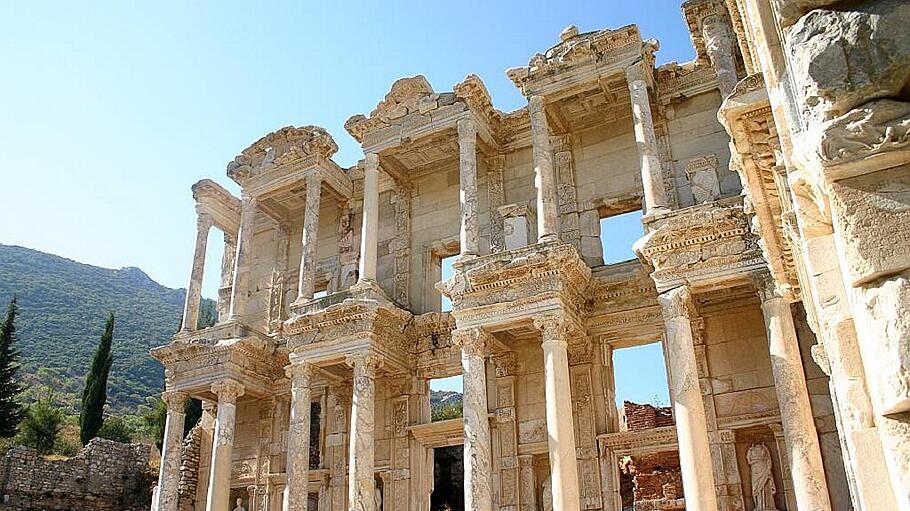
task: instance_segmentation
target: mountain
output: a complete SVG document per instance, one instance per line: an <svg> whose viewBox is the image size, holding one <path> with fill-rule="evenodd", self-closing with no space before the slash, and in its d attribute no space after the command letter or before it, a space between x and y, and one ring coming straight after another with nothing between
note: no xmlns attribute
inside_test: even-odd
<svg viewBox="0 0 910 511"><path fill-rule="evenodd" d="M432 409L437 409L445 406L454 405L462 402L462 394L454 391L438 390L430 390L430 403Z"/></svg>
<svg viewBox="0 0 910 511"><path fill-rule="evenodd" d="M108 312L114 312L115 322L112 371L109 383L108 402L114 411L132 413L149 396L161 393L163 382L163 370L159 363L149 356L149 349L167 342L180 325L186 290L167 288L157 283L137 267L129 267L115 270L88 265L54 255L16 246L0 245L0 306L3 310L14 294L18 297L19 313L17 327L23 367L20 373L29 386L28 397L34 398L50 389L59 400L78 411L85 374L103 330Z"/></svg>

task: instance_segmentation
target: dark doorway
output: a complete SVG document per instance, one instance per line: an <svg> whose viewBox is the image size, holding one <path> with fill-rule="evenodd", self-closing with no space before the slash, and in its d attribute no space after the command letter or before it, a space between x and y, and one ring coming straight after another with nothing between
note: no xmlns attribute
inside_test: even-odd
<svg viewBox="0 0 910 511"><path fill-rule="evenodd" d="M434 449L434 490L431 495L430 511L464 511L464 468L463 464L464 458L462 445Z"/></svg>

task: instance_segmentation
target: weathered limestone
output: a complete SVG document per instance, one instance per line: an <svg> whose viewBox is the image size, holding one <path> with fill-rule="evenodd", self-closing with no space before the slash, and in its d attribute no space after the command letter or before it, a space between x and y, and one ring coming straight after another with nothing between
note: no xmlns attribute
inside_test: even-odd
<svg viewBox="0 0 910 511"><path fill-rule="evenodd" d="M221 270L220 284L216 306L220 323L228 318L230 312L231 302L231 288L233 279L234 261L236 253L236 236L225 232L223 237L224 241Z"/></svg>
<svg viewBox="0 0 910 511"><path fill-rule="evenodd" d="M304 362L289 365L286 369L287 376L291 379L291 402L288 433L288 456L286 464L287 483L283 496L282 511L307 511L307 505L310 458L311 387L314 374L314 369L310 364Z"/></svg>
<svg viewBox="0 0 910 511"><path fill-rule="evenodd" d="M477 176L476 143L477 132L472 119L462 119L457 122L459 153L460 202L461 210L460 247L462 257L470 257L479 255L478 221L477 214Z"/></svg>
<svg viewBox="0 0 910 511"><path fill-rule="evenodd" d="M702 20L702 30L706 49L718 79L718 85L722 96L727 96L733 89L738 81L734 56L734 39L728 20L718 14L714 14Z"/></svg>
<svg viewBox="0 0 910 511"><path fill-rule="evenodd" d="M236 400L243 395L245 390L243 385L233 380L226 380L220 383L213 384L211 390L217 397L217 416L214 429L210 471L206 504L206 511L214 511L228 509L229 504L232 458L235 437Z"/></svg>
<svg viewBox="0 0 910 511"><path fill-rule="evenodd" d="M555 173L550 145L550 132L545 110L545 99L540 96L529 97L529 111L531 122L531 133L535 180L537 212L538 242L550 241L558 239L559 229L558 203L555 179Z"/></svg>
<svg viewBox="0 0 910 511"><path fill-rule="evenodd" d="M364 185L363 218L361 233L361 242L359 266L359 281L375 281L377 266L377 249L379 226L379 157L376 153L365 154L364 167Z"/></svg>
<svg viewBox="0 0 910 511"><path fill-rule="evenodd" d="M180 475L180 458L185 416L186 394L178 391L170 391L162 393L162 398L165 402L167 407L167 415L164 434L162 442L161 459L159 473L157 498L153 505L158 505L151 511L178 511L178 486Z"/></svg>
<svg viewBox="0 0 910 511"><path fill-rule="evenodd" d="M320 176L316 173L311 173L306 176L306 190L302 239L303 250L300 264L297 301L301 302L312 299L314 295L315 285L316 258L318 246L320 201L322 184Z"/></svg>
<svg viewBox="0 0 910 511"><path fill-rule="evenodd" d="M571 396L567 346L568 333L562 319L554 315L534 317L534 325L542 334L542 346L544 354L544 385L546 401L546 423L551 474L550 479L553 509L569 511L580 509L579 502L580 497L576 450L575 434L572 415L565 412L559 403L567 403L571 401Z"/></svg>
<svg viewBox="0 0 910 511"><path fill-rule="evenodd" d="M645 207L646 214L652 214L666 209L669 205L664 185L656 136L654 130L649 96L645 72L641 63L630 66L625 70L628 87L630 91L635 138L639 155Z"/></svg>
<svg viewBox="0 0 910 511"><path fill-rule="evenodd" d="M689 288L682 286L663 293L659 297L666 329L667 356L670 366L671 392L679 446L680 461L683 477L683 485L687 506L700 511L717 511L713 471L704 469L704 461L710 459L710 453L705 411L700 390L694 349L691 323L695 313Z"/></svg>
<svg viewBox="0 0 910 511"><path fill-rule="evenodd" d="M205 214L199 214L197 218L197 232L190 280L188 285L181 330L186 331L196 330L199 314L199 309L201 301L201 292L208 235L213 223L212 217Z"/></svg>
<svg viewBox="0 0 910 511"><path fill-rule="evenodd" d="M348 511L377 511L375 504L375 480L374 475L375 457L374 434L375 374L380 362L375 355L363 353L348 356L346 361L353 369L353 394L351 410L348 468Z"/></svg>
<svg viewBox="0 0 910 511"><path fill-rule="evenodd" d="M763 276L758 283L768 336L769 346L784 434L787 445L795 496L799 509L808 509L826 511L831 509L818 441L808 393L797 339L789 304L782 298L770 276Z"/></svg>
<svg viewBox="0 0 910 511"><path fill-rule="evenodd" d="M253 227L258 207L258 200L250 195L244 195L241 200L241 207L240 230L238 235L237 252L235 259L233 274L234 278L231 295L231 303L228 321L239 321L245 313L245 309L249 295L250 279L249 275L252 263L252 255Z"/></svg>
<svg viewBox="0 0 910 511"><path fill-rule="evenodd" d="M453 332L453 341L461 347L461 360L463 372L463 411L465 444L464 442L465 509L469 511L480 511L492 509L492 456L490 450L491 435L488 415L486 374L487 334L477 327L465 331L457 330Z"/></svg>

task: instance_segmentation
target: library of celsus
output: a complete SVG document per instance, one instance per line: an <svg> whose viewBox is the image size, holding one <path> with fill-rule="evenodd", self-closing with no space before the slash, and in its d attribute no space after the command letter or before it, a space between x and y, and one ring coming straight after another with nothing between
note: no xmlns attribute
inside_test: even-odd
<svg viewBox="0 0 910 511"><path fill-rule="evenodd" d="M547 48L528 48L529 63L505 71L528 103L512 113L497 110L480 76L470 75L447 91L437 91L423 76L404 77L376 95L376 109L347 118L344 135L313 126L280 128L253 143L227 164L227 175L243 190L239 198L209 179L193 184L199 228L182 328L171 342L151 352L166 368L167 425L154 511L427 511L438 509L478 511L682 510L697 511L910 511L910 3L900 0L689 0L680 7L697 55L691 62L654 65L660 42L634 25L586 31L570 25ZM616 404L614 351L655 343L663 351L664 367L637 367L639 373L666 371L670 408ZM225 233L216 325L196 329L210 228ZM432 420L430 381L460 375L463 379L463 417ZM638 211L642 233L629 243L630 260L605 262L603 246L626 242L610 219ZM364 152L359 163L347 169L333 162L339 136L353 136ZM203 400L203 419L184 437L184 407L188 398ZM456 453L457 467L438 461L441 452ZM457 485L440 484L440 472L458 475Z"/></svg>

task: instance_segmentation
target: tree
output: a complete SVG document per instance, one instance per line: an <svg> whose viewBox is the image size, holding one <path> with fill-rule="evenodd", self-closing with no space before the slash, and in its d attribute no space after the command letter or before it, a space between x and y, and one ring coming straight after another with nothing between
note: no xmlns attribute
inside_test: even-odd
<svg viewBox="0 0 910 511"><path fill-rule="evenodd" d="M217 313L215 309L215 302L210 300L202 299L200 303L199 314L197 322L197 329L202 329L214 326L217 319Z"/></svg>
<svg viewBox="0 0 910 511"><path fill-rule="evenodd" d="M184 435L185 437L189 432L199 421L202 415L202 403L200 399L190 398L186 401L185 412Z"/></svg>
<svg viewBox="0 0 910 511"><path fill-rule="evenodd" d="M154 439L156 445L160 451L163 445L163 439L166 425L167 407L166 403L160 397L152 397L148 398L152 406L150 410L141 417L150 436Z"/></svg>
<svg viewBox="0 0 910 511"><path fill-rule="evenodd" d="M97 437L123 443L130 443L135 433L124 420L119 417L113 416L107 418L97 433Z"/></svg>
<svg viewBox="0 0 910 511"><path fill-rule="evenodd" d="M113 360L111 350L113 337L114 315L110 313L100 342L95 352L91 367L87 375L82 400L82 407L79 420L80 428L80 440L84 446L96 436L103 424L103 411L107 397L107 383Z"/></svg>
<svg viewBox="0 0 910 511"><path fill-rule="evenodd" d="M62 412L54 406L51 398L47 397L39 400L28 408L27 415L20 425L19 442L23 445L34 448L41 454L49 454L53 451L65 417Z"/></svg>
<svg viewBox="0 0 910 511"><path fill-rule="evenodd" d="M15 319L18 312L17 298L13 297L8 306L6 318L0 325L0 437L7 438L13 437L17 433L19 424L27 413L19 400L19 396L24 389L17 379L19 351L14 346L17 340L15 329Z"/></svg>

